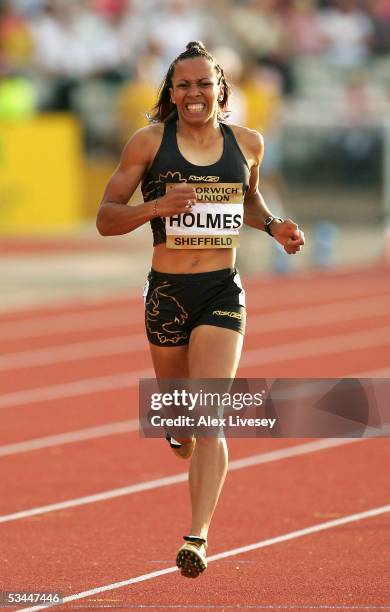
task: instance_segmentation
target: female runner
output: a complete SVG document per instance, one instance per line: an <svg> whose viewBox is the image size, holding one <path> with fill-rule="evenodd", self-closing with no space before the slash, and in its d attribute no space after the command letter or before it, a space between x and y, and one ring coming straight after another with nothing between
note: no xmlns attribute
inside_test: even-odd
<svg viewBox="0 0 390 612"><path fill-rule="evenodd" d="M109 181L97 217L97 227L102 236L127 234L148 221L152 225L154 250L145 298L145 322L156 378L234 378L239 362L245 328L245 297L235 265L235 249L242 223L269 232L290 255L301 251L305 238L294 222L274 217L265 204L258 189L259 169L263 155L263 140L258 132L224 122L230 90L222 69L201 42L192 42L172 63L161 86L157 102L151 114L151 123L134 134L125 147L118 167ZM178 440L168 437L171 447L181 457L190 458L189 481L192 510L192 522L189 534L177 554L176 563L185 577L196 577L207 567L206 554L208 530L227 471L227 447L225 438L203 438ZM141 181L144 202L133 206L125 206Z"/></svg>

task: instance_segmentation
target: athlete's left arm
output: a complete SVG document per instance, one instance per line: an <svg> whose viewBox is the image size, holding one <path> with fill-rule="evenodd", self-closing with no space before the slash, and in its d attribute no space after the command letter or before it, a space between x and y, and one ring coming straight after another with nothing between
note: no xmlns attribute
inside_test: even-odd
<svg viewBox="0 0 390 612"><path fill-rule="evenodd" d="M264 144L262 136L257 132L253 130L245 130L242 136L243 149L250 159L248 160L251 165L249 187L244 198L244 223L250 226L264 231L264 224L267 218L271 216L275 216L268 208L259 190L259 170L264 154ZM271 223L270 230L274 238L283 246L285 251L289 254L294 254L300 251L305 242L304 234L292 220L288 219L281 221L276 219Z"/></svg>

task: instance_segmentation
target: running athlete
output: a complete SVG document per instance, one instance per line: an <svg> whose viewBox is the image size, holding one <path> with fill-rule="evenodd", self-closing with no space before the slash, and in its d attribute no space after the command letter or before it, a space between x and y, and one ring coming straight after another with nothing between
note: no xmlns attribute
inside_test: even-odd
<svg viewBox="0 0 390 612"><path fill-rule="evenodd" d="M245 328L245 296L235 264L235 254L242 223L270 233L290 255L301 251L305 237L294 222L273 216L258 190L259 170L263 155L263 139L256 131L225 122L230 90L222 68L200 42L192 42L172 63L161 86L157 102L150 115L150 125L137 131L125 146L119 165L107 185L97 217L97 228L102 235L126 234L147 222L151 223L154 247L151 272L148 276L145 294L145 322L156 378L234 378L239 362ZM183 576L196 577L207 567L206 555L208 530L226 474L228 458L226 440L222 438L196 438L176 440L167 436L174 453L184 458L190 458L189 483L192 508L192 525L177 555L176 562ZM144 202L134 206L125 206L141 181Z"/></svg>

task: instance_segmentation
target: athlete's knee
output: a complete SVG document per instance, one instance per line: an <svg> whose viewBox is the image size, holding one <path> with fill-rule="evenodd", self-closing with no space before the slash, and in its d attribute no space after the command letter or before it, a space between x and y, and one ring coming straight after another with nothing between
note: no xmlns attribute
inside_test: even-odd
<svg viewBox="0 0 390 612"><path fill-rule="evenodd" d="M213 436L205 437L200 437L196 436L196 443L197 449L201 451L204 450L218 449L221 448L226 449L226 442L225 438L219 437L211 437Z"/></svg>

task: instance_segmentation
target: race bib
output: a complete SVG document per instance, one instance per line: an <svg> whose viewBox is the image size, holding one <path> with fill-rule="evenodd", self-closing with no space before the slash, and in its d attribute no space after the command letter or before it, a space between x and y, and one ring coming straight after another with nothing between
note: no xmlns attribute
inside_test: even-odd
<svg viewBox="0 0 390 612"><path fill-rule="evenodd" d="M243 224L243 200L244 196L242 183L199 183L194 185L197 201L188 212L165 218L165 224L167 241L166 248L179 249L237 248L239 244L239 231ZM166 190L174 188L178 183L166 183Z"/></svg>

